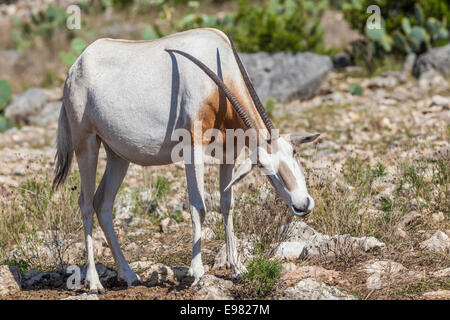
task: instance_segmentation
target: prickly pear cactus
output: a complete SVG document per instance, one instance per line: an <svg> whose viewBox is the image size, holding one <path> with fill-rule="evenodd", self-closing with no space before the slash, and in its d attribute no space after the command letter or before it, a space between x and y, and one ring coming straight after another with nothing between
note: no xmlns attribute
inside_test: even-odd
<svg viewBox="0 0 450 320"><path fill-rule="evenodd" d="M392 36L395 48L402 52L407 53L415 52L419 53L430 49L434 46L442 44L448 41L449 37L446 20L440 21L433 17L429 17L425 20L422 9L419 4L415 4L415 17L418 25L412 26L410 20L406 17L402 19L401 24L402 33L398 30L393 32Z"/></svg>

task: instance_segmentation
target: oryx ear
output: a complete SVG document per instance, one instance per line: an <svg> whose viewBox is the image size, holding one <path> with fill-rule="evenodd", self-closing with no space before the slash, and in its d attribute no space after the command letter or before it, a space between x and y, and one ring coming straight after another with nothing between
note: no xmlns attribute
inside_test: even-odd
<svg viewBox="0 0 450 320"><path fill-rule="evenodd" d="M243 178L249 173L250 173L254 166L255 165L252 160L251 157L247 157L245 160L235 171L231 180L227 187L223 190L226 191L234 184L239 181Z"/></svg>
<svg viewBox="0 0 450 320"><path fill-rule="evenodd" d="M311 142L317 139L320 135L319 133L314 134L305 132L299 132L297 133L292 133L290 136L290 140L292 144L299 145L305 143Z"/></svg>

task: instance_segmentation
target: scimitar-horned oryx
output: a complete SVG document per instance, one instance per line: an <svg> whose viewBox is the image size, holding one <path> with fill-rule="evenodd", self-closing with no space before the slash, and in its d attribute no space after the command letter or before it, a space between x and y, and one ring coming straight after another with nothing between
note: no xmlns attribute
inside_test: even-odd
<svg viewBox="0 0 450 320"><path fill-rule="evenodd" d="M294 154L295 150L287 140L273 133L274 127L257 96L230 38L217 29L195 29L151 41L132 41L108 39L97 40L84 51L70 69L66 80L58 127L54 188L65 182L75 152L81 178L81 190L79 200L84 228L87 257L87 267L86 284L91 292L104 292L95 267L92 238L93 215L95 211L118 268L118 277L131 286L139 283L139 279L126 262L113 228L112 213L114 199L125 176L130 162L144 166L173 164L171 151L179 141L173 141L172 134L177 129L184 129L196 134L192 129L193 123L201 121L202 127L200 132L214 128L224 133L228 129L257 129L264 139L259 138L249 157L233 172L234 164L220 163L220 206L225 225L227 261L236 276L245 270L238 258L232 222L232 184L244 177L256 164L268 173L270 180L294 214L301 216L310 213L314 206L314 200L308 194L303 174ZM195 283L205 274L201 256L201 229L205 215L204 192L204 164L195 160L201 149L210 142L194 136L188 146L194 161L185 161L186 174L193 230L192 262L189 271ZM107 162L104 176L95 192L95 182L99 149L101 142L106 150ZM314 140L319 135L307 134L291 136L291 142L302 143ZM237 156L241 150L235 150Z"/></svg>

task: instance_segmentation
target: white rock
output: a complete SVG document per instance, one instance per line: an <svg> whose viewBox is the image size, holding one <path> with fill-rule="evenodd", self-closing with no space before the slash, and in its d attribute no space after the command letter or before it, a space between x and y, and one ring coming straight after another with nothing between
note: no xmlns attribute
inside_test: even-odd
<svg viewBox="0 0 450 320"><path fill-rule="evenodd" d="M83 293L83 294L75 296L70 296L66 298L60 299L61 300L99 300L98 296L95 294L89 294Z"/></svg>
<svg viewBox="0 0 450 320"><path fill-rule="evenodd" d="M229 280L225 280L217 277L213 275L209 275L207 274L202 277L196 287L198 291L195 298L203 300L232 300L233 298L232 294L231 294L230 290L234 284Z"/></svg>
<svg viewBox="0 0 450 320"><path fill-rule="evenodd" d="M442 213L444 212L440 212L432 214L432 220L437 223L438 223L444 220L445 218L444 214Z"/></svg>
<svg viewBox="0 0 450 320"><path fill-rule="evenodd" d="M432 98L432 104L444 107L450 107L450 98L441 96L439 95L434 95Z"/></svg>
<svg viewBox="0 0 450 320"><path fill-rule="evenodd" d="M419 246L423 249L427 249L432 251L441 252L448 252L450 249L450 238L443 232L439 230L434 233L432 237L427 240L422 242Z"/></svg>
<svg viewBox="0 0 450 320"><path fill-rule="evenodd" d="M286 260L295 259L299 259L303 254L304 256L305 249L308 245L308 243L304 241L285 241L287 242L283 242L279 245L275 254L275 256L281 259L288 259Z"/></svg>
<svg viewBox="0 0 450 320"><path fill-rule="evenodd" d="M130 268L134 270L135 271L145 270L149 268L156 263L152 262L153 261L137 261L129 264Z"/></svg>
<svg viewBox="0 0 450 320"><path fill-rule="evenodd" d="M288 241L280 243L275 255L279 258L284 259L294 259L298 258L303 259L307 257L323 255L324 256L331 256L337 253L337 251L360 250L366 252L375 248L384 248L385 244L372 237L364 237L358 238L347 235L339 235L331 236L322 234L316 231L305 223L296 221L282 227L287 234L289 234Z"/></svg>
<svg viewBox="0 0 450 320"><path fill-rule="evenodd" d="M450 300L450 290L439 290L435 291L429 292L423 294L423 297L427 299L434 300Z"/></svg>
<svg viewBox="0 0 450 320"><path fill-rule="evenodd" d="M374 289L381 289L384 284L384 280L386 277L391 278L398 275L407 270L404 266L399 263L393 261L387 260L380 260L376 261L373 261L365 265L359 270L369 273L370 275L367 280L366 283L367 288L371 290Z"/></svg>
<svg viewBox="0 0 450 320"><path fill-rule="evenodd" d="M21 290L21 284L20 286L21 277L19 269L17 266L12 266L2 265L0 268L0 297L3 296L12 294L16 293Z"/></svg>
<svg viewBox="0 0 450 320"><path fill-rule="evenodd" d="M385 129L390 129L392 125L389 119L389 118L384 117L386 118L383 118L380 122L380 126Z"/></svg>
<svg viewBox="0 0 450 320"><path fill-rule="evenodd" d="M300 281L294 286L288 288L284 290L282 300L355 300L355 297L344 293L334 287L326 285L312 278L308 278Z"/></svg>
<svg viewBox="0 0 450 320"><path fill-rule="evenodd" d="M283 264L283 274L280 280L281 281L289 286L290 283L296 283L301 280L308 278L314 278L315 280L322 281L327 283L332 282L338 280L340 272L333 270L328 270L322 267L318 266L303 266L299 267L292 263Z"/></svg>
<svg viewBox="0 0 450 320"><path fill-rule="evenodd" d="M365 265L361 270L370 274L374 273L378 273L397 274L407 269L404 266L399 263L393 261L387 260L378 260Z"/></svg>
<svg viewBox="0 0 450 320"><path fill-rule="evenodd" d="M366 285L369 290L373 290L373 289L377 290L382 288L382 276L379 272L375 272L369 276L366 282Z"/></svg>
<svg viewBox="0 0 450 320"><path fill-rule="evenodd" d="M147 278L148 283L151 285L155 285L170 281L170 282L181 281L187 276L189 268L185 267L171 267L158 263L157 264L153 264L143 272L143 278Z"/></svg>
<svg viewBox="0 0 450 320"><path fill-rule="evenodd" d="M450 276L450 266L449 268L443 269L432 273L432 276L435 277L446 277Z"/></svg>

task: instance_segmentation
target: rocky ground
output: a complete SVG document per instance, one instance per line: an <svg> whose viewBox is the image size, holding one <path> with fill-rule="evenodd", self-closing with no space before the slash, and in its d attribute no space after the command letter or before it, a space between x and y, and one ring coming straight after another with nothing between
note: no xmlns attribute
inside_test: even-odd
<svg viewBox="0 0 450 320"><path fill-rule="evenodd" d="M269 299L450 299L450 221L449 217L450 87L447 79L434 71L426 72L417 80L402 71L390 72L371 78L358 78L358 70L351 68L346 72L330 73L316 96L309 100L276 105L272 115L277 126L285 133L300 130L322 133L318 141L299 150L299 160L305 168L310 192L316 202L315 212L304 221L290 217L288 234L278 242L272 256L283 260L283 274ZM57 112L61 91L34 89L15 99L17 109L36 110L28 114L23 110L17 113L21 129L13 128L0 135L0 192L2 196L0 207L1 260L0 273L0 296L5 299L242 299L254 297L245 284L231 281L231 271L225 269L223 226L217 210L217 165L208 165L206 187L209 212L204 233L203 258L207 271L200 284L191 287L192 280L186 274L190 261L190 223L183 164L146 169L132 164L116 201L114 224L127 260L143 280L143 285L129 289L117 280L111 253L99 227L95 229L95 247L98 271L107 290L104 295L90 295L83 289L72 291L65 286L69 276L56 266L73 264L84 266L81 222L77 206L79 183L76 165L65 187L54 193L50 189L52 173ZM273 193L257 170L238 186L235 214L242 261L248 262L255 253L255 229L238 222L249 218L244 195L261 199L251 212L288 213L282 203L266 201ZM350 84L357 82L364 90L361 96L349 94ZM105 155L102 151L98 179L104 167Z"/></svg>

